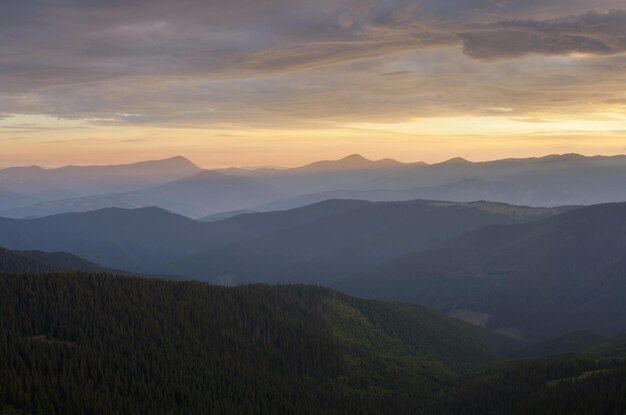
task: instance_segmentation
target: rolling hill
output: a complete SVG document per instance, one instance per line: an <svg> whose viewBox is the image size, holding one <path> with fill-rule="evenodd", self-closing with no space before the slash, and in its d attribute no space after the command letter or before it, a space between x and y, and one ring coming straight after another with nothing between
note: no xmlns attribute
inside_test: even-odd
<svg viewBox="0 0 626 415"><path fill-rule="evenodd" d="M152 264L191 252L204 246L210 246L211 234L201 224L185 217L173 214L157 208L146 208L131 210L109 208L85 213L70 213L27 220L0 218L0 245L11 249L53 251L69 252L108 267L142 272L150 269Z"/></svg>
<svg viewBox="0 0 626 415"><path fill-rule="evenodd" d="M136 209L124 209L110 208L82 213L69 213L34 219L18 219L0 218L0 245L11 249L53 251L63 251L72 253L112 268L162 274L161 266L165 263L219 246L317 220L353 209L367 202L348 201L340 203L330 203L319 206L304 207L296 210L258 215L245 215L212 223L203 223L153 207Z"/></svg>
<svg viewBox="0 0 626 415"><path fill-rule="evenodd" d="M430 248L450 238L487 225L499 223L515 223L548 217L556 213L559 209L539 209L481 202L471 203L458 203L423 201L395 202L376 202L332 200L289 211L237 216L238 221L247 218L284 217L301 209L314 210L343 205L353 207L342 212L297 226L287 227L258 237L227 244L181 259L163 267L164 272L174 275L188 276L221 283L272 282L303 282L321 284L328 284L409 252Z"/></svg>
<svg viewBox="0 0 626 415"><path fill-rule="evenodd" d="M459 181L443 185L419 187L404 189L350 190L337 190L294 196L278 199L255 208L260 211L266 211L286 209L290 209L324 200L337 198L344 199L356 199L372 201L406 201L419 199L430 200L441 200L457 202L467 202L484 200L499 203L508 203L519 205L557 206L559 203L547 202L549 196L554 196L554 189L549 187L538 193L538 186L531 184L523 186L495 180L465 179Z"/></svg>
<svg viewBox="0 0 626 415"><path fill-rule="evenodd" d="M242 210L226 211L213 214L198 218L196 220L203 222L214 222L223 220L242 215L246 214L257 213L257 211L246 209Z"/></svg>
<svg viewBox="0 0 626 415"><path fill-rule="evenodd" d="M337 287L359 295L415 302L432 306L459 316L481 320L489 327L534 338L543 338L577 330L593 330L605 334L616 334L626 330L626 307L623 299L626 292L626 204L604 204L570 211L543 220L521 224L489 226L454 239L431 251L414 253L387 263Z"/></svg>
<svg viewBox="0 0 626 415"><path fill-rule="evenodd" d="M377 261L418 248L426 248L466 230L475 229L485 224L504 223L535 219L554 214L559 210L526 208L491 204L456 205L448 203L408 202L386 204L363 201L326 201L292 210L241 215L212 223L199 222L156 208L123 209L111 208L82 213L69 213L33 219L18 219L0 218L0 245L12 249L69 252L108 267L143 273L210 276L211 266L201 262L215 250L223 248L224 256L216 266L232 258L240 266L264 266L278 255L283 262L277 262L277 267L284 264L284 257L297 248L303 254L329 255L329 261L335 261L324 269L323 263L302 275L302 280L323 281L317 272L337 266L337 273L361 262L363 254L376 248L380 251L367 260ZM253 251L243 263L238 255L248 251L232 246L239 241ZM262 281L270 277L271 268L256 268L263 275L255 275L252 281ZM257 239L265 236L269 239L260 243ZM302 268L292 271L305 272Z"/></svg>
<svg viewBox="0 0 626 415"><path fill-rule="evenodd" d="M78 271L87 272L114 272L98 265L73 255L61 252L47 253L39 251L16 251L0 248L0 272L7 273L28 273L35 274L39 273L62 272Z"/></svg>

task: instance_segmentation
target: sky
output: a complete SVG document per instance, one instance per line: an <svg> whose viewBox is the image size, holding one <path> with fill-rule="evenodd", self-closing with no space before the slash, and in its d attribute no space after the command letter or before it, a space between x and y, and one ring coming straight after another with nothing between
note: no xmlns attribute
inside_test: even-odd
<svg viewBox="0 0 626 415"><path fill-rule="evenodd" d="M121 163L183 155L206 167L243 166L291 166L358 153L369 157L434 162L460 156L472 160L533 156L557 153L626 154L626 2L622 0L87 0L4 0L0 6L0 166Z"/></svg>

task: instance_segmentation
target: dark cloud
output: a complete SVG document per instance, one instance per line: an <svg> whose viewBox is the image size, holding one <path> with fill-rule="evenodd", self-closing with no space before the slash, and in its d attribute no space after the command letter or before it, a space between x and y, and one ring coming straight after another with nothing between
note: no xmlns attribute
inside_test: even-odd
<svg viewBox="0 0 626 415"><path fill-rule="evenodd" d="M606 55L626 53L626 11L614 11L603 13L593 11L577 16L548 20L512 20L499 22L486 25L481 29L460 33L465 53L471 57L481 59L512 58L529 54L558 55L580 54L591 55Z"/></svg>

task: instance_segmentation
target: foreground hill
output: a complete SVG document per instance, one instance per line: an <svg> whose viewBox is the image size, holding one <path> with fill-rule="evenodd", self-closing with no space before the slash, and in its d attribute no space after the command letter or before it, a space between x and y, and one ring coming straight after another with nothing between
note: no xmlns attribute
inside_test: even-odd
<svg viewBox="0 0 626 415"><path fill-rule="evenodd" d="M0 272L21 273L36 273L59 272L75 271L92 272L104 272L108 270L98 265L73 255L61 252L49 253L38 251L16 251L0 248Z"/></svg>
<svg viewBox="0 0 626 415"><path fill-rule="evenodd" d="M301 286L265 286L219 287L193 282L176 282L94 274L0 275L0 331L0 380L0 413L142 413L361 414L555 414L623 413L626 409L626 342L623 336L602 341L584 350L585 354L572 354L522 361L495 362L519 347L518 343L419 306L357 299L324 288ZM569 341L556 340L547 348L557 352Z"/></svg>
<svg viewBox="0 0 626 415"><path fill-rule="evenodd" d="M100 275L52 274L40 276L0 275L0 327L3 334L0 344L0 379L11 379L0 383L0 407L8 405L34 413L348 413L419 413L432 403L443 387L458 379L458 374L490 363L517 345L495 334L418 306L355 299L324 288L300 286L250 286L227 288L191 282L176 282Z"/></svg>
<svg viewBox="0 0 626 415"><path fill-rule="evenodd" d="M621 335L612 337L603 335L590 331L580 331L570 333L529 345L515 352L513 356L522 358L581 353L591 353L615 356L621 354L626 357L623 353L626 348L626 335Z"/></svg>
<svg viewBox="0 0 626 415"><path fill-rule="evenodd" d="M309 255L329 254L337 266L349 267L358 264L365 252L380 249L378 256L370 255L372 260L408 252L414 249L428 247L466 230L471 230L487 224L516 222L549 216L558 210L524 208L490 204L457 204L421 202L407 203L376 203L344 200L326 202L286 211L242 215L217 222L203 223L156 208L145 208L130 210L110 208L91 212L63 214L27 220L0 218L0 245L10 249L54 251L66 251L108 267L143 273L193 275L213 276L201 261L198 268L178 268L179 264L164 266L180 259L183 266L196 265L194 255L224 247L229 255L239 255L229 246L247 240L256 257L247 259L246 263L265 267L263 249L269 250L272 255L289 254L289 250L300 249L299 255ZM261 281L269 275L270 268L257 268L254 281ZM259 248L256 240L267 235L269 239ZM344 254L346 263L338 263ZM352 247L354 251L341 252Z"/></svg>
<svg viewBox="0 0 626 415"><path fill-rule="evenodd" d="M374 270L340 286L355 294L417 302L480 321L490 327L533 337L544 337L576 330L595 330L605 334L614 334L626 331L626 204L605 204L574 210L544 220L522 224L490 226L467 234L446 243L432 251L416 253L387 263Z"/></svg>
<svg viewBox="0 0 626 415"><path fill-rule="evenodd" d="M617 356L614 349L608 354L602 351L580 354L570 354L530 360L507 362L496 365L484 371L464 376L445 392L434 408L428 410L432 414L467 415L555 415L622 414L626 412L626 362L623 357L624 344Z"/></svg>

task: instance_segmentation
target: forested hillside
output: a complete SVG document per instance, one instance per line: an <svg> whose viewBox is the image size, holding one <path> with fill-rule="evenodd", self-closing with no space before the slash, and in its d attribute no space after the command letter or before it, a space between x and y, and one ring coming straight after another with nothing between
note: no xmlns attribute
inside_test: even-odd
<svg viewBox="0 0 626 415"><path fill-rule="evenodd" d="M232 288L211 286L207 284L85 274L13 275L0 275L0 356L0 403L39 414L96 413L324 413L414 413L427 407L442 389L462 373L492 362L518 344L489 332L413 305L375 302L348 297L328 289L303 286L247 286Z"/></svg>
<svg viewBox="0 0 626 415"><path fill-rule="evenodd" d="M0 356L0 413L61 414L177 413L266 414L371 414L515 414L590 413L622 413L626 408L624 364L626 345L622 338L608 339L594 346L590 354L497 364L523 344L415 305L362 300L324 288L299 285L219 287L196 282L183 282L92 274L4 274L0 276Z"/></svg>
<svg viewBox="0 0 626 415"><path fill-rule="evenodd" d="M433 414L459 415L557 415L624 414L626 410L626 361L596 354L571 354L533 360L508 362L494 366L480 373L464 376L450 388L446 390L442 398L431 410Z"/></svg>

